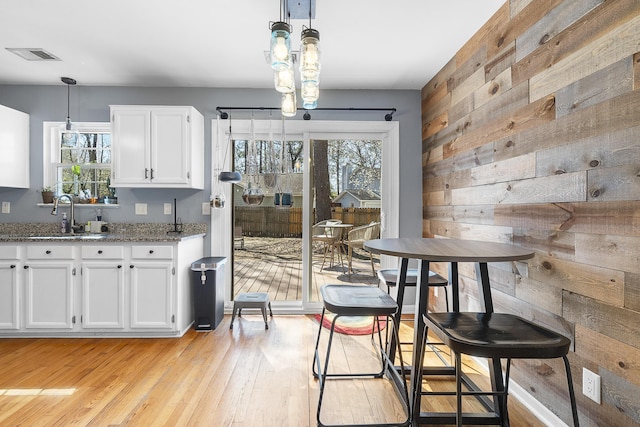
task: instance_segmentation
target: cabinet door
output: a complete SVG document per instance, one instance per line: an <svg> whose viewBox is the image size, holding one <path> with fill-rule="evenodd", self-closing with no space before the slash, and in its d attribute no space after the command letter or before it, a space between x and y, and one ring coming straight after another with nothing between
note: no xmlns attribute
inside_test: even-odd
<svg viewBox="0 0 640 427"><path fill-rule="evenodd" d="M160 185L166 184L187 186L189 182L188 160L190 156L190 150L189 109L183 108L164 108L151 110L151 165L152 171L151 180L153 184Z"/></svg>
<svg viewBox="0 0 640 427"><path fill-rule="evenodd" d="M19 299L18 288L17 261L0 261L0 329L19 329L19 307L18 303Z"/></svg>
<svg viewBox="0 0 640 427"><path fill-rule="evenodd" d="M30 164L29 149L30 145L29 134L29 115L25 113L0 105L0 153L3 153L0 157L0 187L29 188Z"/></svg>
<svg viewBox="0 0 640 427"><path fill-rule="evenodd" d="M73 263L69 262L33 263L28 263L24 268L26 272L26 319L25 328L57 328L72 329L74 321L73 316L73 278L74 272Z"/></svg>
<svg viewBox="0 0 640 427"><path fill-rule="evenodd" d="M131 277L131 328L162 329L173 329L175 324L174 310L173 273L173 263L168 261L144 262L134 262L130 265Z"/></svg>
<svg viewBox="0 0 640 427"><path fill-rule="evenodd" d="M83 328L124 328L124 277L122 261L112 261L108 262L85 262L82 266L82 290L83 306L82 324Z"/></svg>
<svg viewBox="0 0 640 427"><path fill-rule="evenodd" d="M111 180L113 186L133 186L141 184L149 184L151 176L150 153L150 114L148 108L113 108L111 112L112 134L112 173Z"/></svg>

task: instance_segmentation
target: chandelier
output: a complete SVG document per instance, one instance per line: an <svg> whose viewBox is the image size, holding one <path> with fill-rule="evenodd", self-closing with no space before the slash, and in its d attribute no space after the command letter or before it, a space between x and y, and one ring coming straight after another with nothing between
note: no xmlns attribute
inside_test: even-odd
<svg viewBox="0 0 640 427"><path fill-rule="evenodd" d="M271 32L270 47L269 53L271 66L274 71L274 85L276 90L281 93L281 111L283 116L292 117L296 115L297 109L296 88L294 67L295 57L291 48L291 25L283 17L291 18L291 12L287 0L280 0L280 20L276 22L271 22L270 28ZM312 0L298 2L297 6L308 5L306 12L309 19L309 27L302 26L299 67L301 86L300 96L302 100L304 109L314 109L318 106L320 65L319 32L311 27L312 9Z"/></svg>

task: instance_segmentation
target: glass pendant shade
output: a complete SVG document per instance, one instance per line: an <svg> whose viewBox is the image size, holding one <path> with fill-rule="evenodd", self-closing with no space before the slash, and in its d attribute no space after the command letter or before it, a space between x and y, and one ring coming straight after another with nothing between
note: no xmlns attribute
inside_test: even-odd
<svg viewBox="0 0 640 427"><path fill-rule="evenodd" d="M301 92L301 96L303 103L303 108L308 110L317 108L318 101L319 95L319 85L315 82L310 81L306 81L302 83Z"/></svg>
<svg viewBox="0 0 640 427"><path fill-rule="evenodd" d="M303 100L317 100L319 97L319 86L315 83L307 82L303 82L301 90L301 96Z"/></svg>
<svg viewBox="0 0 640 427"><path fill-rule="evenodd" d="M321 66L320 63L319 34L319 31L307 27L301 34L301 53L300 70L303 81L309 79L318 78Z"/></svg>
<svg viewBox="0 0 640 427"><path fill-rule="evenodd" d="M288 117L293 117L297 114L296 97L295 90L294 92L284 93L282 95L282 99L281 112L283 116Z"/></svg>
<svg viewBox="0 0 640 427"><path fill-rule="evenodd" d="M274 76L275 89L279 92L284 93L295 92L295 82L294 69L291 67L284 69L280 70L276 70Z"/></svg>
<svg viewBox="0 0 640 427"><path fill-rule="evenodd" d="M292 66L291 53L290 26L284 22L274 22L271 28L270 53L271 67L275 70L279 70L289 68Z"/></svg>

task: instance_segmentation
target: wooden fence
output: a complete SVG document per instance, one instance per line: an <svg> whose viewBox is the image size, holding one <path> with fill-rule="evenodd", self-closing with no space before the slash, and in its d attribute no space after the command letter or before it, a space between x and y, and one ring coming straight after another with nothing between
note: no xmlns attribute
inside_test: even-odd
<svg viewBox="0 0 640 427"><path fill-rule="evenodd" d="M236 206L234 224L242 228L243 235L259 237L302 237L302 208L297 207L285 208L277 208L273 206ZM332 212L332 218L356 226L368 224L373 221L380 221L380 208L351 208L333 207Z"/></svg>

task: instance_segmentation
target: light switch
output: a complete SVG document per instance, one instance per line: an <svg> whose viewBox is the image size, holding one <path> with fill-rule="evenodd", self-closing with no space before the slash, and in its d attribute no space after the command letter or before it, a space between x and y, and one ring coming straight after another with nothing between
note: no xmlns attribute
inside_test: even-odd
<svg viewBox="0 0 640 427"><path fill-rule="evenodd" d="M211 213L211 207L210 202L203 202L202 205L202 215L210 215Z"/></svg>
<svg viewBox="0 0 640 427"><path fill-rule="evenodd" d="M138 215L147 215L147 204L145 203L135 203L135 214Z"/></svg>
<svg viewBox="0 0 640 427"><path fill-rule="evenodd" d="M167 215L171 215L172 211L172 207L171 203L164 203L164 214Z"/></svg>
<svg viewBox="0 0 640 427"><path fill-rule="evenodd" d="M1 209L2 213L10 213L10 202L4 201L2 203L2 207Z"/></svg>

